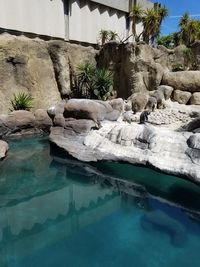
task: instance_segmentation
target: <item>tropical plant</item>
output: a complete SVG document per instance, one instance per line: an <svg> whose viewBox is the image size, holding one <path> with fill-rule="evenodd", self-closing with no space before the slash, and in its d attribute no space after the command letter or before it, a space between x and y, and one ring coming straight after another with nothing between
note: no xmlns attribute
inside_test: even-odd
<svg viewBox="0 0 200 267"><path fill-rule="evenodd" d="M180 31L178 32L179 36L179 43L186 44L184 45L189 46L198 39L200 38L200 21L195 19L190 19L188 12L184 13L180 20L179 25Z"/></svg>
<svg viewBox="0 0 200 267"><path fill-rule="evenodd" d="M144 12L144 11L140 5L134 5L130 13L130 17L132 18L132 33L134 37L135 41L137 39L136 34L136 25L140 20L141 22Z"/></svg>
<svg viewBox="0 0 200 267"><path fill-rule="evenodd" d="M87 62L79 65L77 69L77 89L76 96L79 97L90 98L91 96L91 89L93 81L93 76L94 78L96 68L95 67L94 65L88 62Z"/></svg>
<svg viewBox="0 0 200 267"><path fill-rule="evenodd" d="M14 94L12 100L11 98L11 103L12 109L11 107L12 112L14 110L30 110L33 106L32 107L33 102L33 98L32 97L29 93L21 92L17 94Z"/></svg>
<svg viewBox="0 0 200 267"><path fill-rule="evenodd" d="M94 82L93 80L92 88L94 96L98 99L105 100L107 100L110 96L113 90L113 74L109 70L103 69L97 69L95 73Z"/></svg>
<svg viewBox="0 0 200 267"><path fill-rule="evenodd" d="M109 39L109 41L117 41L115 40L119 39L119 37L117 33L118 32L113 31L109 31L108 33Z"/></svg>
<svg viewBox="0 0 200 267"><path fill-rule="evenodd" d="M180 20L179 24L180 32L180 41L183 43L187 45L188 43L188 31L190 19L189 15L186 11L186 13L184 13Z"/></svg>
<svg viewBox="0 0 200 267"><path fill-rule="evenodd" d="M141 36L143 40L144 41L149 44L150 40L153 44L155 40L159 35L161 25L163 21L168 15L168 9L164 6L160 5L156 5L156 7L150 9L144 10L142 9L140 5L134 5L131 12L130 13L130 17L132 17L132 31L134 38L137 42L140 38ZM141 21L143 25L143 32L138 36L137 37L136 28L136 24L140 21Z"/></svg>
<svg viewBox="0 0 200 267"><path fill-rule="evenodd" d="M143 32L143 39L148 45L151 38L152 39L158 34L159 30L160 20L158 12L153 8L151 9L147 9L145 12L142 20L144 29Z"/></svg>
<svg viewBox="0 0 200 267"><path fill-rule="evenodd" d="M101 29L99 33L99 37L102 47L109 39L109 31L107 30Z"/></svg>
<svg viewBox="0 0 200 267"><path fill-rule="evenodd" d="M80 98L93 98L105 100L112 95L113 85L113 77L112 72L109 71L105 69L96 69L96 67L92 64L88 62L87 62L78 66L77 71L77 78L76 76L77 83L77 87L75 91L74 92L74 96Z"/></svg>
<svg viewBox="0 0 200 267"><path fill-rule="evenodd" d="M158 45L162 45L169 49L172 49L174 46L174 38L173 34L168 34L170 35L160 36L158 37L157 42Z"/></svg>

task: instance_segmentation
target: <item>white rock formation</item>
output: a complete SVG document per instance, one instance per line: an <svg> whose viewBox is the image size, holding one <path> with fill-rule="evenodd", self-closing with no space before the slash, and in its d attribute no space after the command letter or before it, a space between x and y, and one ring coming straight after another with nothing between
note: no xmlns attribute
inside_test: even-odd
<svg viewBox="0 0 200 267"><path fill-rule="evenodd" d="M53 127L50 137L50 141L62 148L74 157L82 161L90 161L107 160L124 161L136 164L148 165L154 167L167 173L184 176L196 182L200 182L200 162L195 157L199 157L200 153L199 149L188 146L187 141L194 133L176 131L163 127L153 126L149 124L143 125L136 123L129 124L126 122L113 122L103 121L101 130L91 130L85 135L73 135L66 129L59 127Z"/></svg>

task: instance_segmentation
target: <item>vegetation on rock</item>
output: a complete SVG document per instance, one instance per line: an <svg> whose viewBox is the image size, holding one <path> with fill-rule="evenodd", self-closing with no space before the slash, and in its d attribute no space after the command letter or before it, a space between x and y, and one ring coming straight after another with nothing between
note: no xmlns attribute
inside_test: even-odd
<svg viewBox="0 0 200 267"><path fill-rule="evenodd" d="M118 39L119 39L119 37L117 33L117 32L114 31L101 29L99 33L98 39L100 43L102 46L106 43L110 41L114 41Z"/></svg>
<svg viewBox="0 0 200 267"><path fill-rule="evenodd" d="M111 96L113 89L113 73L105 69L97 69L93 80L92 89L93 93L96 97L98 99L102 100L106 100Z"/></svg>
<svg viewBox="0 0 200 267"><path fill-rule="evenodd" d="M76 89L74 93L74 97L83 98L90 98L95 99L106 100L110 97L112 96L113 90L113 73L106 69L105 68L101 69L96 68L92 63L87 62L78 66L77 83Z"/></svg>
<svg viewBox="0 0 200 267"><path fill-rule="evenodd" d="M18 110L30 110L33 106L33 99L31 95L27 93L23 92L21 92L17 94L14 94L12 99L11 100L11 107L12 105L11 111Z"/></svg>

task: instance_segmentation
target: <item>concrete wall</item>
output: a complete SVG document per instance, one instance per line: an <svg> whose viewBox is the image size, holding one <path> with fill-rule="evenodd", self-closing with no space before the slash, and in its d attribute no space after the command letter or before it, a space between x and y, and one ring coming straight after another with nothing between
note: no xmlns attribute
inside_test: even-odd
<svg viewBox="0 0 200 267"><path fill-rule="evenodd" d="M64 9L62 0L0 0L0 28L19 31L24 32L34 33L35 34L51 36L61 38L65 38L65 30Z"/></svg>
<svg viewBox="0 0 200 267"><path fill-rule="evenodd" d="M143 8L144 9L150 9L154 7L154 4L148 0L137 0L137 4L141 5Z"/></svg>
<svg viewBox="0 0 200 267"><path fill-rule="evenodd" d="M102 29L116 31L122 39L126 37L128 33L126 29L126 13L115 9L105 7L105 6L94 3L90 1L78 0L70 0L69 24L69 39L81 42L96 43L98 36L100 30Z"/></svg>
<svg viewBox="0 0 200 267"><path fill-rule="evenodd" d="M115 0L90 0L93 2L99 3L106 6L114 8L118 10L120 10L124 12L129 12L129 0L117 0L119 1Z"/></svg>
<svg viewBox="0 0 200 267"><path fill-rule="evenodd" d="M101 29L116 31L122 40L131 34L131 27L127 30L127 19L129 7L129 0L0 0L0 28L22 32L59 38L75 41L95 44L97 41L98 34ZM154 5L147 0L137 0L142 6L150 8ZM141 30L141 25L138 25L139 33Z"/></svg>

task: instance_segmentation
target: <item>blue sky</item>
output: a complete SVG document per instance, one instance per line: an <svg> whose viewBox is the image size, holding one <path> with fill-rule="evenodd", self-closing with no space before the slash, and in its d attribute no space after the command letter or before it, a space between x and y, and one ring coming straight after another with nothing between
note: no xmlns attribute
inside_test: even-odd
<svg viewBox="0 0 200 267"><path fill-rule="evenodd" d="M153 2L158 2L166 6L169 10L169 17L165 19L162 26L161 33L162 34L164 35L167 34L174 32L178 30L178 25L180 18L175 16L180 16L185 12L187 11L191 16L192 14L192 18L200 19L200 0L154 0L150 0Z"/></svg>

